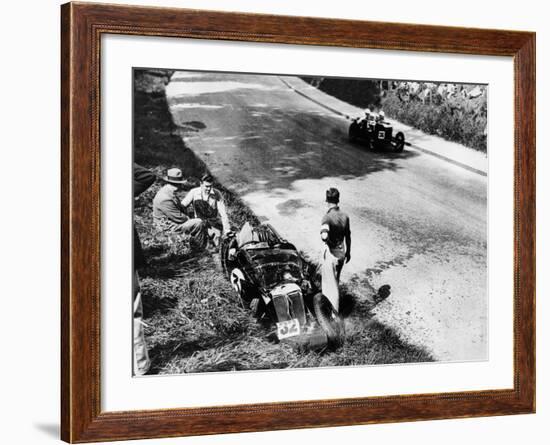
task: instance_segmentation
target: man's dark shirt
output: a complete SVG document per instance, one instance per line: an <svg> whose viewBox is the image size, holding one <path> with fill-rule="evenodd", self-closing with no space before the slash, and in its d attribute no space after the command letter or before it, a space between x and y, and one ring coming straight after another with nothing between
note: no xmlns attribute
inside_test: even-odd
<svg viewBox="0 0 550 445"><path fill-rule="evenodd" d="M348 215L340 210L338 206L334 207L331 207L323 217L321 223L321 232L328 232L328 237L327 244L334 256L342 259L346 253L349 254L350 245L344 248L344 240L350 239L351 235L350 228L350 221Z"/></svg>
<svg viewBox="0 0 550 445"><path fill-rule="evenodd" d="M133 193L134 197L136 197L146 190L154 183L156 178L154 174L149 170L135 163L134 162L133 187Z"/></svg>

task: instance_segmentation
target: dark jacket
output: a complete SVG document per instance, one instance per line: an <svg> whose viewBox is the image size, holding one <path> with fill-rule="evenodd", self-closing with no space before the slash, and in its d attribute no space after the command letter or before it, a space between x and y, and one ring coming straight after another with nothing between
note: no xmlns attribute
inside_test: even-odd
<svg viewBox="0 0 550 445"><path fill-rule="evenodd" d="M133 175L133 196L137 197L151 186L156 181L156 176L149 170L135 163L134 162ZM133 227L134 249L134 269L136 269L143 266L145 262L141 243L134 223Z"/></svg>

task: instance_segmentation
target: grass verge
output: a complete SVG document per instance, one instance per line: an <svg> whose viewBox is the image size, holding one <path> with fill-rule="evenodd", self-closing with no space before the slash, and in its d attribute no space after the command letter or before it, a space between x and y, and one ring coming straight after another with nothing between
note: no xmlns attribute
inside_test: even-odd
<svg viewBox="0 0 550 445"><path fill-rule="evenodd" d="M267 339L267 331L245 310L223 274L216 254L193 255L185 238L156 233L152 218L152 199L161 184L155 184L134 202L134 220L142 242L147 263L140 271L144 310L145 332L154 374L174 374L219 371L298 368L399 363L432 361L432 357L423 349L404 342L395 331L374 319L371 295L364 295L365 286L350 285L342 287L347 337L344 346L336 351L316 353L296 349L287 344L275 344ZM187 177L198 178L207 170L206 166L183 142L180 129L173 124L164 90L171 73L161 71L135 70L134 75L134 158L136 162L152 170L159 176L169 167L179 166ZM225 197L231 222L237 228L247 221L258 223L256 216L239 198L222 184L215 184Z"/></svg>

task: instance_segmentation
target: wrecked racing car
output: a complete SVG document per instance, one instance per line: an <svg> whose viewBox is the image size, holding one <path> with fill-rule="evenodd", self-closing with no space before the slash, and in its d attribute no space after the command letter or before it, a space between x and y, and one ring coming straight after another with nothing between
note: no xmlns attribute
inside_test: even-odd
<svg viewBox="0 0 550 445"><path fill-rule="evenodd" d="M399 153L403 151L405 144L405 137L403 132L398 132L393 136L393 128L391 124L383 119L379 119L374 115L370 115L365 117L360 117L353 119L350 125L348 134L350 143L360 141L366 143L369 148L379 150L389 148L393 149L394 152Z"/></svg>
<svg viewBox="0 0 550 445"><path fill-rule="evenodd" d="M326 348L337 348L343 344L345 334L343 320L326 297L316 290L317 286L306 275L306 265L294 245L283 239L271 225L263 224L254 228L247 222L238 233L230 233L223 239L220 253L223 270L244 304L259 321L266 322L275 328L271 334L275 340L287 342L306 349L319 350Z"/></svg>

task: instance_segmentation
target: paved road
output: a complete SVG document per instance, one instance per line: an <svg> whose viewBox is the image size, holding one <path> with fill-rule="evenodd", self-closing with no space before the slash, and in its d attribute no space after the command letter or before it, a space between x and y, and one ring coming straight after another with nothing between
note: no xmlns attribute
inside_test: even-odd
<svg viewBox="0 0 550 445"><path fill-rule="evenodd" d="M320 249L319 232L320 217L325 210L324 191L332 185L341 191L341 208L350 214L352 233L352 261L345 266L342 279L360 289L366 298L382 284L391 284L392 296L375 308L375 318L395 328L408 341L425 347L439 360L451 361L487 359L486 242L486 178L420 152L409 149L400 154L373 152L347 142L347 121L292 91L276 76L192 73L175 73L166 91L174 121L185 130L182 134L187 145L201 157L219 180L239 194L260 218L273 224L283 235L309 255L317 255Z"/></svg>

